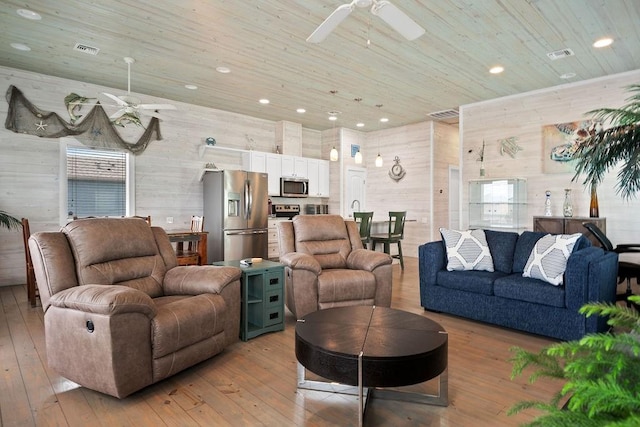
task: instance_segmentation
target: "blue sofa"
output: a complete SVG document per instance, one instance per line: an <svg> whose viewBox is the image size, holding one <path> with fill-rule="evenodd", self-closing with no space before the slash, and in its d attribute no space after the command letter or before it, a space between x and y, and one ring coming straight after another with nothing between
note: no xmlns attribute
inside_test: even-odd
<svg viewBox="0 0 640 427"><path fill-rule="evenodd" d="M447 271L446 247L443 241L430 242L419 247L420 305L426 310L442 312L563 340L579 339L586 334L605 331L607 327L605 320L596 316L586 317L577 311L587 302L600 301L615 302L617 279L618 255L592 246L588 239L583 236L577 241L567 263L562 286L555 286L540 280L521 276L534 244L546 233L526 231L521 233L485 230L485 235L494 264L494 272L482 271Z"/></svg>

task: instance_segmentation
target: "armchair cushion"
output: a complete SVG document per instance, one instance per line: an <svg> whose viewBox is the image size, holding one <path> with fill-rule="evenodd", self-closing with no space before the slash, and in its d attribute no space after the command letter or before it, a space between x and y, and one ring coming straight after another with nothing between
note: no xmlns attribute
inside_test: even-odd
<svg viewBox="0 0 640 427"><path fill-rule="evenodd" d="M293 224L295 235L296 251L312 255L318 262L322 268L345 268L347 258L351 250L351 244L344 220L338 216L323 216L312 216L304 222L294 221Z"/></svg>
<svg viewBox="0 0 640 427"><path fill-rule="evenodd" d="M50 304L56 307L73 309L88 313L103 314L107 315L111 314L128 313L141 313L150 318L156 317L156 308L152 299L146 294L140 291L123 286L86 285L68 289L57 293L50 298Z"/></svg>
<svg viewBox="0 0 640 427"><path fill-rule="evenodd" d="M368 305L373 305L376 291L376 281L374 276L368 272L363 270L332 269L323 270L323 274L318 278L318 303L321 308L326 308L338 306L340 302L351 301L364 301ZM348 286L343 285L348 282Z"/></svg>
<svg viewBox="0 0 640 427"><path fill-rule="evenodd" d="M168 270L164 278L163 291L164 295L196 295L204 293L219 294L228 285L241 278L241 271L235 267L217 266L198 266L196 269L191 266L179 266Z"/></svg>

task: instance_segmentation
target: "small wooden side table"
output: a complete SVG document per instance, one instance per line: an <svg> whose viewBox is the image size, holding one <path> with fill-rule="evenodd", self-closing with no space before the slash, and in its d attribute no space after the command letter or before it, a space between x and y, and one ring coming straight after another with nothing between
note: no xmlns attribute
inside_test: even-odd
<svg viewBox="0 0 640 427"><path fill-rule="evenodd" d="M242 265L239 260L215 262L211 265L224 266L233 266L241 268L242 272L241 281L242 298L241 307L241 317L240 338L245 341L265 333L284 330L284 265L279 263L265 260L256 262L249 266Z"/></svg>

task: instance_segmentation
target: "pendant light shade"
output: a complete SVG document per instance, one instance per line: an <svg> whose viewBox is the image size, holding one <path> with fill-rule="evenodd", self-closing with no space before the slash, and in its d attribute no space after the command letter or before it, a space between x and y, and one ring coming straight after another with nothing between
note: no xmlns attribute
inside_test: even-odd
<svg viewBox="0 0 640 427"><path fill-rule="evenodd" d="M356 164L362 164L363 159L362 156L361 152L358 150L355 155L354 159Z"/></svg>
<svg viewBox="0 0 640 427"><path fill-rule="evenodd" d="M375 160L375 166L378 167L382 167L383 165L383 160L379 152Z"/></svg>
<svg viewBox="0 0 640 427"><path fill-rule="evenodd" d="M339 155L337 150L335 146L331 149L330 154L330 161L338 161L338 157Z"/></svg>

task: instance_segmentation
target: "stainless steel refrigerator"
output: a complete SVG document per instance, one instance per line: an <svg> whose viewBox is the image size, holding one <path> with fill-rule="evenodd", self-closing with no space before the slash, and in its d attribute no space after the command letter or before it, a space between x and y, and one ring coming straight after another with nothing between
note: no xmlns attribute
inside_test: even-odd
<svg viewBox="0 0 640 427"><path fill-rule="evenodd" d="M204 202L203 206L204 222L204 230L208 232L208 262L235 260L253 257L268 258L268 182L266 173L251 172L236 170L225 170L223 171L206 171L203 178L203 190Z"/></svg>

